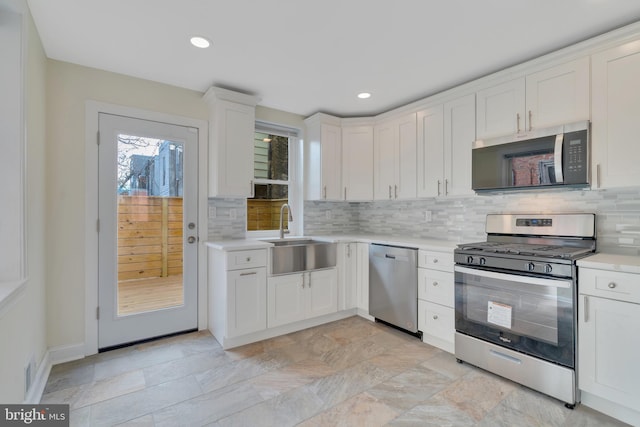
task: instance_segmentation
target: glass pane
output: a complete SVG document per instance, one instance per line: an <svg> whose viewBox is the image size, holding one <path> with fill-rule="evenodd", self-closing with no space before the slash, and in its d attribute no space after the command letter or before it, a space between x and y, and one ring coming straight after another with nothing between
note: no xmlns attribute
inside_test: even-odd
<svg viewBox="0 0 640 427"><path fill-rule="evenodd" d="M119 316L179 306L183 304L183 202L183 144L174 142L127 135L118 135L118 181L117 185L118 205L118 274L117 311Z"/></svg>
<svg viewBox="0 0 640 427"><path fill-rule="evenodd" d="M288 185L270 184L254 184L255 198L247 200L247 231L270 230L278 230L279 228L281 206L288 202ZM283 228L288 229L288 214L285 209L283 220Z"/></svg>
<svg viewBox="0 0 640 427"><path fill-rule="evenodd" d="M265 133L256 132L254 144L254 175L256 179L288 180L288 158L289 138Z"/></svg>

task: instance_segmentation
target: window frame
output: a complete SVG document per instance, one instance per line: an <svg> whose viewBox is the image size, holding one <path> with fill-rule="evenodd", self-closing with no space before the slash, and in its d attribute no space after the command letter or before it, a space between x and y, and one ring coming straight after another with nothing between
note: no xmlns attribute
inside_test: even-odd
<svg viewBox="0 0 640 427"><path fill-rule="evenodd" d="M267 184L288 185L288 199L294 220L290 222L288 228L290 232L284 236L289 237L302 236L303 224L303 210L301 174L301 151L302 140L300 137L301 131L298 129L264 121L256 120L255 124L254 133L258 132L287 137L289 141L288 166L288 181L282 180L273 180L253 177L253 185L260 184ZM279 230L261 230L251 231L247 230L248 215L246 215L245 228L247 238L279 238ZM244 211L248 213L248 200L251 198L247 198L247 205Z"/></svg>

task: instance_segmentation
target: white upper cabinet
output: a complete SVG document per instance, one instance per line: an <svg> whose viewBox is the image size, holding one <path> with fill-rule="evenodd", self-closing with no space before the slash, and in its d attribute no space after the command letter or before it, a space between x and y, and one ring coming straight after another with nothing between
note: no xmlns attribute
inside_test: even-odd
<svg viewBox="0 0 640 427"><path fill-rule="evenodd" d="M304 170L305 200L343 200L341 173L342 169L342 131L339 118L320 113L318 113L305 120L306 128Z"/></svg>
<svg viewBox="0 0 640 427"><path fill-rule="evenodd" d="M417 197L433 197L441 195L444 176L444 109L442 104L422 111L418 112L417 117L417 133L418 137L417 152L418 171L417 192Z"/></svg>
<svg viewBox="0 0 640 427"><path fill-rule="evenodd" d="M211 108L209 127L209 135L210 139L209 150L209 197L231 196L251 197L253 190L253 170L255 119L255 107L260 98L219 88L212 87L205 93L204 98Z"/></svg>
<svg viewBox="0 0 640 427"><path fill-rule="evenodd" d="M417 152L418 166L418 197L433 197L440 196L473 194L471 187L471 154L472 144L475 139L475 95L471 94L422 111L418 113L418 148Z"/></svg>
<svg viewBox="0 0 640 427"><path fill-rule="evenodd" d="M523 131L525 128L524 120L525 96L525 80L522 78L502 83L492 87L478 91L477 96L477 137L482 138L500 135L511 134Z"/></svg>
<svg viewBox="0 0 640 427"><path fill-rule="evenodd" d="M590 104L589 79L589 58L585 57L567 63L483 89L477 92L477 138L484 138L530 131L534 129L589 119Z"/></svg>
<svg viewBox="0 0 640 427"><path fill-rule="evenodd" d="M342 132L342 174L343 200L354 201L369 201L373 199L373 126L365 125L343 125Z"/></svg>
<svg viewBox="0 0 640 427"><path fill-rule="evenodd" d="M471 156L473 143L476 137L475 123L476 119L475 94L470 94L444 104L444 195L467 195L474 194L471 185L471 175L472 163Z"/></svg>
<svg viewBox="0 0 640 427"><path fill-rule="evenodd" d="M594 187L603 188L636 186L640 185L640 145L638 141L638 125L640 118L640 84L638 80L640 73L640 39L596 54L592 56L592 138L593 168L595 175L592 182Z"/></svg>
<svg viewBox="0 0 640 427"><path fill-rule="evenodd" d="M411 199L417 196L417 162L416 158L417 150L416 114L412 113L401 118L387 121L375 126L374 133L374 196L375 200L398 199Z"/></svg>

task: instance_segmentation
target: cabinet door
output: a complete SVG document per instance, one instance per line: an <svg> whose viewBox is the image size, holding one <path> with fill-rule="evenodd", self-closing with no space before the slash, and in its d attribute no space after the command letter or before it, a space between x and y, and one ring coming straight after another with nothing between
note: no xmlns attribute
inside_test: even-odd
<svg viewBox="0 0 640 427"><path fill-rule="evenodd" d="M589 58L585 57L568 63L526 76L526 130L529 131L534 129L574 122L589 119L590 110L589 71Z"/></svg>
<svg viewBox="0 0 640 427"><path fill-rule="evenodd" d="M336 268L324 270L315 271L308 273L307 284L307 318L315 317L323 315L337 312L338 304L338 298L337 293L338 289L337 270Z"/></svg>
<svg viewBox="0 0 640 427"><path fill-rule="evenodd" d="M357 306L359 310L359 313L368 315L369 311L369 245L365 243L357 243Z"/></svg>
<svg viewBox="0 0 640 427"><path fill-rule="evenodd" d="M342 141L343 165L343 190L344 200L357 201L367 201L373 199L373 128L370 126L355 126L351 127L343 128Z"/></svg>
<svg viewBox="0 0 640 427"><path fill-rule="evenodd" d="M477 114L476 131L478 139L496 136L519 133L525 130L525 83L524 78L520 78L491 87L477 92Z"/></svg>
<svg viewBox="0 0 640 427"><path fill-rule="evenodd" d="M472 145L475 139L475 122L476 118L475 95L471 94L444 104L444 195L469 195L474 193L471 187Z"/></svg>
<svg viewBox="0 0 640 427"><path fill-rule="evenodd" d="M267 286L268 298L267 311L268 327L270 328L290 323L304 319L306 310L305 297L306 290L303 273L278 276L269 278Z"/></svg>
<svg viewBox="0 0 640 427"><path fill-rule="evenodd" d="M227 274L227 305L227 337L234 337L266 329L267 325L266 306L267 301L266 288L266 268L263 267L254 269L229 271Z"/></svg>
<svg viewBox="0 0 640 427"><path fill-rule="evenodd" d="M321 175L321 198L325 200L341 200L341 155L341 127L327 124L321 124L321 160L322 164Z"/></svg>
<svg viewBox="0 0 640 427"><path fill-rule="evenodd" d="M399 199L415 199L417 195L417 133L416 114L414 113L400 119L397 123L397 136L395 160L395 171L394 198Z"/></svg>
<svg viewBox="0 0 640 427"><path fill-rule="evenodd" d="M213 197L220 196L232 196L251 197L253 190L253 173L255 117L255 107L224 101L218 101L215 107L211 124L211 144L209 155L209 195Z"/></svg>
<svg viewBox="0 0 640 427"><path fill-rule="evenodd" d="M442 105L418 112L417 118L417 197L435 197L441 195L443 191L444 169L444 110Z"/></svg>
<svg viewBox="0 0 640 427"><path fill-rule="evenodd" d="M640 117L640 84L637 79L640 74L640 41L636 41L596 54L592 56L592 140L593 168L595 172L595 186L599 188L627 187L640 185L640 146L638 142L638 121Z"/></svg>
<svg viewBox="0 0 640 427"><path fill-rule="evenodd" d="M347 310L357 307L357 264L356 243L338 243L338 269L339 275L338 310Z"/></svg>
<svg viewBox="0 0 640 427"><path fill-rule="evenodd" d="M389 122L375 126L374 134L374 200L385 200L393 198L393 188L395 184L395 149L394 132L395 128L393 123Z"/></svg>
<svg viewBox="0 0 640 427"><path fill-rule="evenodd" d="M640 401L640 368L637 362L637 355L640 351L640 305L601 298L581 295L579 303L579 359L578 372L580 389L630 408L637 408Z"/></svg>

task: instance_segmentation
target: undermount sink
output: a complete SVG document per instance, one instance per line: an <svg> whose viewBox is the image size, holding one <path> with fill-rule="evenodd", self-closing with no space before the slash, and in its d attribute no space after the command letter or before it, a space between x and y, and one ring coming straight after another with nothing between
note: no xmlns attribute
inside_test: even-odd
<svg viewBox="0 0 640 427"><path fill-rule="evenodd" d="M337 244L334 243L304 238L306 239L281 239L267 241L275 246L270 247L271 263L271 274L275 275L314 270L326 268L335 267L336 263L336 250Z"/></svg>

